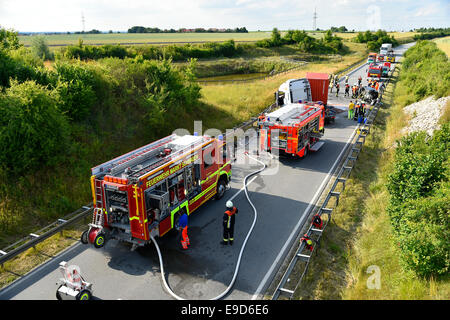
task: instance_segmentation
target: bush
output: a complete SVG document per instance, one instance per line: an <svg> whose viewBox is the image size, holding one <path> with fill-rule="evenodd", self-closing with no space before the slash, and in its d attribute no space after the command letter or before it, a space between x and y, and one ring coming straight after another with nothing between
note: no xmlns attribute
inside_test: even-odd
<svg viewBox="0 0 450 320"><path fill-rule="evenodd" d="M382 30L378 30L377 32L373 33L369 31L363 32L365 33L359 32L357 35L353 40L354 42L361 43L367 43L367 46L370 51L378 51L383 43L391 43L394 47L399 45L398 41L392 36L389 36L386 31Z"/></svg>
<svg viewBox="0 0 450 320"><path fill-rule="evenodd" d="M32 41L31 50L34 55L42 59L43 60L53 60L54 56L50 51L48 47L47 43L44 37L42 36L33 36Z"/></svg>
<svg viewBox="0 0 450 320"><path fill-rule="evenodd" d="M5 87L9 87L10 83L10 79L15 79L21 82L29 80L40 79L43 77L42 70L37 70L35 66L28 64L31 62L26 59L24 55L19 54L14 57L14 51L9 52L5 50L0 49L0 86Z"/></svg>
<svg viewBox="0 0 450 320"><path fill-rule="evenodd" d="M403 71L399 79L408 87L408 92L413 94L416 102L430 95L434 95L438 98L449 94L450 90L450 64L446 55L443 51L439 50L434 42L428 41L418 41L416 45L407 50L404 55L403 66Z"/></svg>
<svg viewBox="0 0 450 320"><path fill-rule="evenodd" d="M427 136L424 132L412 134L401 139L395 153L394 171L389 175L387 188L390 194L390 202L388 206L388 212L395 236L402 253L401 259L405 265L415 271L418 275L425 276L444 274L449 271L450 233L449 223L450 201L450 186L449 182L450 168L449 152L450 146L450 123L443 125L441 130L436 131L433 137Z"/></svg>
<svg viewBox="0 0 450 320"><path fill-rule="evenodd" d="M27 81L23 83L13 80L10 88L6 89L5 93L0 95L0 166L7 172L14 174L23 173L28 170L37 168L44 165L55 164L61 157L61 153L65 150L69 129L66 117L58 109L58 95L33 81Z"/></svg>
<svg viewBox="0 0 450 320"><path fill-rule="evenodd" d="M55 75L54 86L60 97L60 109L71 119L77 121L85 119L89 115L92 110L92 107L98 102L96 94L96 86L97 82L95 73L87 67L80 64L68 63L55 63Z"/></svg>

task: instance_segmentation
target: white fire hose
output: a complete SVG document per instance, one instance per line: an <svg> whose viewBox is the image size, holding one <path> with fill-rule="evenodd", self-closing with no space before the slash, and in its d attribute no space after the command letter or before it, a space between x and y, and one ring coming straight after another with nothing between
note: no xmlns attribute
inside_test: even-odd
<svg viewBox="0 0 450 320"><path fill-rule="evenodd" d="M247 182L248 178L262 171L266 168L266 165L262 162L252 157L246 152L245 153L250 159L254 160L263 165L262 168L247 175L244 179L244 191L247 199L254 211L254 219L252 224L244 241L239 254L234 274L232 279L229 285L225 291L210 300L216 300L220 299L226 295L230 291L233 286L237 276L240 265L241 259L247 242L252 232L257 219L257 211L255 207L249 197L247 189ZM184 300L186 299L177 295L172 291L167 282L165 278L162 255L159 247L154 237L150 235L153 243L154 243L158 253L160 263L161 275L163 282L164 286L171 296L178 300Z"/></svg>

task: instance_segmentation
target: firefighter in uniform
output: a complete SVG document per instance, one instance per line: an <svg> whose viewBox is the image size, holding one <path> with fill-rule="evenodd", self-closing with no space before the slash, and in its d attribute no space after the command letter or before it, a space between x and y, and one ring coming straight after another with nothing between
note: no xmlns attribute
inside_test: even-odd
<svg viewBox="0 0 450 320"><path fill-rule="evenodd" d="M234 207L232 202L231 201L227 201L226 205L227 209L224 214L223 219L223 242L222 240L221 244L225 245L229 244L232 245L234 240L234 232L235 216L238 212L238 208Z"/></svg>
<svg viewBox="0 0 450 320"><path fill-rule="evenodd" d="M305 242L305 247L312 252L313 250L313 243L310 237L306 234L304 234L304 235L301 239L300 241L303 242Z"/></svg>
<svg viewBox="0 0 450 320"><path fill-rule="evenodd" d="M179 220L179 225L181 230L181 234L182 236L181 243L184 250L188 249L188 245L190 245L190 241L187 233L188 225L188 215L187 215L185 207L181 209L184 211Z"/></svg>
<svg viewBox="0 0 450 320"><path fill-rule="evenodd" d="M317 214L313 217L312 224L313 226L318 229L322 229L323 223L323 222L319 214Z"/></svg>

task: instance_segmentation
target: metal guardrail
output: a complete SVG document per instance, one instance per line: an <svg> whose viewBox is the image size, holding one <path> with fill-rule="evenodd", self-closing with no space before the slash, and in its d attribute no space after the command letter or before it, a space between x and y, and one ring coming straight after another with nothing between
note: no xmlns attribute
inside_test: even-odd
<svg viewBox="0 0 450 320"><path fill-rule="evenodd" d="M305 234L317 244L313 246L313 251L308 251L305 255L304 251L306 246L304 241L301 242L272 296L272 300L278 300L281 294L291 299L307 272L311 258L315 252L326 227L331 220L333 210L337 207L339 202L340 192L335 191L338 184L342 182L342 191L345 190L345 184L348 179L361 151L363 145L373 123L376 117L381 104L381 100L384 92L381 92L375 104L368 115L365 122L357 128L358 134L355 140L353 136L353 143L348 148L345 153L347 157L340 168L335 180L325 198L322 204L316 212L322 218L323 213L327 215L328 219L324 221L324 224L321 229L314 228L312 223ZM305 263L300 267L301 274L299 279L293 288L287 288L292 272L299 262ZM334 208L329 208L328 204L331 198L335 198L336 202ZM391 77L384 83L389 84ZM394 67L392 74L396 71Z"/></svg>
<svg viewBox="0 0 450 320"><path fill-rule="evenodd" d="M0 265L3 265L7 261L15 257L21 253L35 246L39 243L47 239L57 233L60 232L69 226L88 215L93 209L92 204L84 206L62 218L61 218L49 225L33 233L31 233L26 237L8 246L2 250L0 250Z"/></svg>

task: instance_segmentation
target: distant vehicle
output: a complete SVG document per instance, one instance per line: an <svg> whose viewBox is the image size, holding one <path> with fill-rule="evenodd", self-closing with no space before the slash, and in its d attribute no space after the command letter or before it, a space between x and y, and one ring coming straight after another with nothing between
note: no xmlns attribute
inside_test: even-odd
<svg viewBox="0 0 450 320"><path fill-rule="evenodd" d="M383 62L385 59L385 55L381 54L379 54L377 58L377 59L379 62Z"/></svg>
<svg viewBox="0 0 450 320"><path fill-rule="evenodd" d="M369 78L376 78L380 79L381 78L382 70L382 66L378 64L373 63L369 66L367 76Z"/></svg>
<svg viewBox="0 0 450 320"><path fill-rule="evenodd" d="M395 62L395 55L392 53L388 53L388 55L386 57L386 61L393 63Z"/></svg>
<svg viewBox="0 0 450 320"><path fill-rule="evenodd" d="M389 62L384 62L383 66L387 66L390 70L391 66L391 63Z"/></svg>
<svg viewBox="0 0 450 320"><path fill-rule="evenodd" d="M367 62L368 64L375 63L377 60L377 54L375 53L369 53Z"/></svg>
<svg viewBox="0 0 450 320"><path fill-rule="evenodd" d="M388 66L383 65L382 68L381 76L382 78L386 78L389 77L389 73L390 69Z"/></svg>
<svg viewBox="0 0 450 320"><path fill-rule="evenodd" d="M392 51L392 44L390 43L386 43L382 44L382 45L380 49L380 54L385 55L387 55L389 51Z"/></svg>

